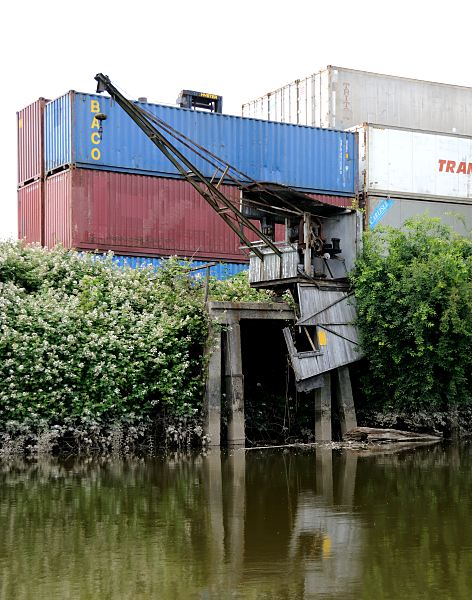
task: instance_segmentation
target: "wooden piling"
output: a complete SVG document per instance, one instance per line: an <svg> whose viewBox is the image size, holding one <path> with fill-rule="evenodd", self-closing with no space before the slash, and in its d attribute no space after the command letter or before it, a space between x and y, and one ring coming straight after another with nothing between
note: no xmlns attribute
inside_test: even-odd
<svg viewBox="0 0 472 600"><path fill-rule="evenodd" d="M342 436L344 439L346 432L357 427L357 422L350 377L348 366L338 367L334 372L334 376L336 389L336 394L340 423Z"/></svg>
<svg viewBox="0 0 472 600"><path fill-rule="evenodd" d="M227 441L229 446L245 445L245 439L244 398L244 378L242 370L241 335L239 322L233 322L228 327L225 333L225 385L227 418L228 418Z"/></svg>
<svg viewBox="0 0 472 600"><path fill-rule="evenodd" d="M326 441L332 441L331 410L331 373L324 373L324 379L325 383L323 387L315 389L314 393L315 399L315 442Z"/></svg>
<svg viewBox="0 0 472 600"><path fill-rule="evenodd" d="M206 349L207 362L207 373L204 403L204 435L208 437L208 444L211 446L220 446L221 425L221 384L222 368L221 329L218 325L211 327Z"/></svg>

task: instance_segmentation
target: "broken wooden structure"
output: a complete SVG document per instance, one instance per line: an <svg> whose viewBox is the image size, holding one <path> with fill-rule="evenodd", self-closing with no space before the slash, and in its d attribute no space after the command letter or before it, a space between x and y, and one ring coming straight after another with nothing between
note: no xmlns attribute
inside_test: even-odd
<svg viewBox="0 0 472 600"><path fill-rule="evenodd" d="M271 243L252 244L249 277L252 287L273 289L279 292L290 290L298 307L296 312L283 303L231 303L209 302L209 312L214 322L225 326L223 330L216 326L209 339L205 432L212 445L220 445L221 397L225 396L228 421L228 445L245 444L244 414L244 376L242 368L240 320L280 320L288 322L283 332L298 391L314 394L315 441L332 441L332 388L336 387L342 434L357 426L348 366L361 357L355 321L356 310L346 273L354 266L362 230L361 217L357 211L334 206L283 186L266 184L242 192L241 211L247 218L259 220L265 237L270 239ZM273 238L276 223L285 223L285 242L275 242ZM261 347L261 353L269 353L271 348Z"/></svg>

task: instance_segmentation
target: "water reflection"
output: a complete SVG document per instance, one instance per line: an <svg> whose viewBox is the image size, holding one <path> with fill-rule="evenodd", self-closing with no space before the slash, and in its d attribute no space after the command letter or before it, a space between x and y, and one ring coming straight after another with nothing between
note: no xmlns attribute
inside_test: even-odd
<svg viewBox="0 0 472 600"><path fill-rule="evenodd" d="M238 450L226 454L213 451L205 456L176 456L137 460L100 459L0 464L0 599L117 599L180 598L211 599L428 598L424 590L434 589L441 598L468 598L472 560L472 527L469 523L471 454L468 447L410 449L399 454L341 452L323 448L313 452L250 451Z"/></svg>
<svg viewBox="0 0 472 600"><path fill-rule="evenodd" d="M339 493L341 501L341 506L334 505L334 493L332 463L332 449L320 449L316 455L316 495L311 492L301 492L298 497L296 516L291 536L289 556L291 566L303 579L304 598L325 597L330 594L346 595L352 592L359 581L361 569L360 554L362 547L362 528L357 517L348 512L352 507L357 465L357 456L350 452L345 454L339 468L338 477L340 481Z"/></svg>

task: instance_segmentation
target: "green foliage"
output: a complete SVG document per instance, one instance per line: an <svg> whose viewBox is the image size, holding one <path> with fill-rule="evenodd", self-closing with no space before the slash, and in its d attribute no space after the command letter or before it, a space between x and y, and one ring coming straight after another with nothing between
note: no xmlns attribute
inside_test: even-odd
<svg viewBox="0 0 472 600"><path fill-rule="evenodd" d="M403 229L379 228L365 236L363 253L352 276L358 309L358 323L369 370L364 379L364 390L367 401L377 409L398 410L441 410L453 406L464 406L472 402L472 244L471 240L456 234L437 219L423 217L408 221Z"/></svg>
<svg viewBox="0 0 472 600"><path fill-rule="evenodd" d="M200 288L194 286L185 268L172 261L155 273L152 269L119 269L112 265L111 258L99 260L93 255L82 256L59 249L51 251L9 243L0 245L0 421L60 423L69 418L86 416L107 421L135 415L142 416L164 407L177 414L192 414L200 405L202 386L202 350L207 334L207 321Z"/></svg>
<svg viewBox="0 0 472 600"><path fill-rule="evenodd" d="M243 271L238 274L230 278L223 280L211 279L209 294L210 300L238 302L269 302L274 300L274 294L269 290L255 289L250 287L248 275L248 271Z"/></svg>
<svg viewBox="0 0 472 600"><path fill-rule="evenodd" d="M53 429L63 437L69 435L82 443L100 445L111 443L117 422L125 425L127 438L136 437L150 417L165 414L170 437L180 439L186 435L182 428L198 428L192 418L199 415L204 382L204 364L203 349L208 333L208 319L204 302L204 277L190 276L189 266L171 258L156 272L151 267L136 269L115 267L111 258L73 252L58 248L52 251L17 243L0 243L0 435L6 439L42 433ZM224 282L211 280L211 299L239 301L266 301L271 294L251 290L246 272Z"/></svg>

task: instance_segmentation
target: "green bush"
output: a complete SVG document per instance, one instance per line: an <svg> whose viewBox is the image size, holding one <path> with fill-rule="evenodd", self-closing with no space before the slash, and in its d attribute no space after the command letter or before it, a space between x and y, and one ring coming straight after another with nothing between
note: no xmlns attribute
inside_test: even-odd
<svg viewBox="0 0 472 600"><path fill-rule="evenodd" d="M363 252L352 275L358 309L358 320L363 348L367 361L367 371L363 383L364 396L368 404L379 410L445 410L454 406L464 407L472 402L472 241L458 235L435 219L423 217L407 221L403 229L381 228L365 235Z"/></svg>
<svg viewBox="0 0 472 600"><path fill-rule="evenodd" d="M81 255L59 249L49 251L13 243L3 243L0 250L0 421L62 423L66 418L89 417L106 421L147 415L157 408L166 408L177 414L191 414L200 406L202 386L202 350L207 334L207 321L200 290L188 277L185 268L172 261L155 273L152 269L118 269L111 263L111 256L102 261L93 255Z"/></svg>
<svg viewBox="0 0 472 600"><path fill-rule="evenodd" d="M201 435L199 420L204 384L204 347L208 333L208 319L204 302L204 277L189 276L190 265L169 258L157 272L152 267L136 269L116 267L109 256L104 258L91 254L81 254L58 248L51 251L18 243L0 243L0 437L8 441L20 437L35 441L43 431L43 439L71 438L73 446L113 446L119 427L124 428L128 441L143 435L147 424L165 414L169 437L178 442L188 437L190 429ZM271 294L251 290L246 272L224 282L210 280L210 298L218 300L268 300Z"/></svg>

